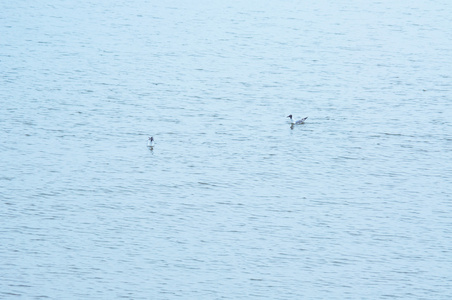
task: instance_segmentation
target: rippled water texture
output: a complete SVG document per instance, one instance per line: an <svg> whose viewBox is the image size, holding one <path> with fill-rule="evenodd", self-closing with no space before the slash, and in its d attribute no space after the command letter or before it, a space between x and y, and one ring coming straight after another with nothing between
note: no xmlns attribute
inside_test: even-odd
<svg viewBox="0 0 452 300"><path fill-rule="evenodd" d="M451 163L452 159L451 103L452 77L452 6L449 1L291 1L78 1L5 1L0 3L0 298L5 299L440 299L452 299ZM305 124L290 127L287 115L308 118ZM149 135L157 142L152 152L145 146Z"/></svg>

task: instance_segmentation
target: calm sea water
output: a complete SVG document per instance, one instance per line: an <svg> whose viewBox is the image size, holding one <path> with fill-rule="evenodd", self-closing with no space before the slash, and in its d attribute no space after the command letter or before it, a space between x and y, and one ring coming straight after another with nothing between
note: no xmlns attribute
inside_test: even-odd
<svg viewBox="0 0 452 300"><path fill-rule="evenodd" d="M452 4L448 1L316 1L184 1L3 1L0 5L0 299L452 299L452 130ZM306 123L291 129L285 116L309 117ZM149 135L157 141L152 152L145 146Z"/></svg>

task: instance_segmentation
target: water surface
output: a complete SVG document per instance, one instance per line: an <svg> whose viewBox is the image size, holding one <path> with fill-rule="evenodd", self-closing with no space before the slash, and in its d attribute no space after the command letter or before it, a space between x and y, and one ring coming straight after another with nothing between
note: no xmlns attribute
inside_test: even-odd
<svg viewBox="0 0 452 300"><path fill-rule="evenodd" d="M195 5L181 1L139 1L99 1L44 3L3 1L0 5L0 129L0 203L0 258L0 298L63 299L449 299L452 274L451 237L451 116L452 6L446 1L417 1L403 4L384 1L302 3L295 1L200 2ZM290 128L286 116L308 117L306 124ZM146 140L151 134L157 142L153 152L146 148Z"/></svg>

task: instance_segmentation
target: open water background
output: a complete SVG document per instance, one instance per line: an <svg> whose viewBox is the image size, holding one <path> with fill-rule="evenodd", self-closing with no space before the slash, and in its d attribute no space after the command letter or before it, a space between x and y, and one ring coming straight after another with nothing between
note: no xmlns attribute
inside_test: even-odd
<svg viewBox="0 0 452 300"><path fill-rule="evenodd" d="M0 5L0 299L452 299L452 130L452 2L445 0L391 1L188 1L2 1ZM285 116L309 117L306 124L291 129ZM154 135L157 147L151 152L145 147L148 135Z"/></svg>

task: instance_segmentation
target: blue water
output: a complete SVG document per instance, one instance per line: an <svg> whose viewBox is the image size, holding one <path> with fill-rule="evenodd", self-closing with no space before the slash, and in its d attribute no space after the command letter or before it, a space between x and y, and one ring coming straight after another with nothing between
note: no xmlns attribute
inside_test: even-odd
<svg viewBox="0 0 452 300"><path fill-rule="evenodd" d="M78 1L42 2L5 0L0 5L0 299L450 299L452 282L452 129L452 4L445 0L402 3L390 1L319 1L315 3L295 1L163 1ZM291 128L286 116L308 117L305 124ZM152 152L146 146L148 135L157 141Z"/></svg>

